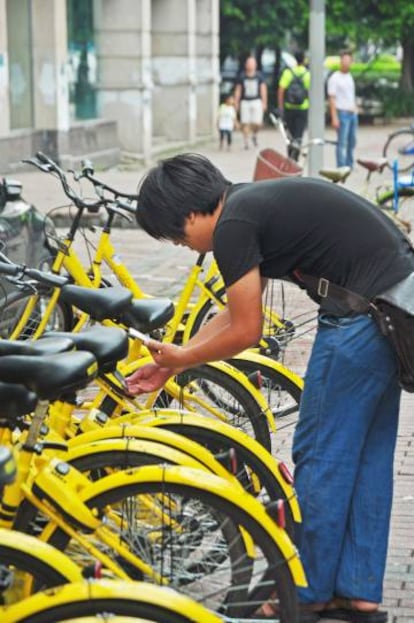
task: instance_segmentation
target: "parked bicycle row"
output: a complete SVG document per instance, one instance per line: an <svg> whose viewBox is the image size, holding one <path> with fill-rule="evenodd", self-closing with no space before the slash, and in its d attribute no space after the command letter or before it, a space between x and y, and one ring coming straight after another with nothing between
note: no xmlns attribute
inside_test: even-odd
<svg viewBox="0 0 414 623"><path fill-rule="evenodd" d="M57 610L65 617L85 615L87 593L99 611L104 601L112 615L140 616L148 620L234 621L253 616L268 601L277 609L279 620L291 623L298 619L296 587L307 582L292 539L295 522L300 522L300 511L287 467L271 455L271 433L278 418L297 412L303 381L274 358L287 348L296 328L277 316L270 307L263 338L256 348L229 362L218 362L186 370L166 383L164 390L140 397L129 394L128 377L152 359L145 344L149 337L182 343L225 301L222 281L214 263L201 278L204 257L198 258L190 284L177 303L145 296L126 269L116 262L109 238L113 215L132 211L127 198L96 180L88 163L81 173L97 187L97 200L83 200L69 185L66 175L51 161L41 156L35 165L56 173L78 210L66 241L54 240L56 252L51 274L13 263L1 253L0 272L16 290L8 294L2 317L3 339L0 343L0 388L3 400L0 442L13 451L17 467L16 479L5 486L0 509L0 560L5 574L3 620L25 621L39 610L38 620L55 620ZM90 267L83 267L71 248L84 210L96 210L98 205L107 209L108 221ZM167 614L164 599L138 585L129 588L118 580L170 586L188 600L173 599ZM112 286L99 272L105 260L124 286ZM43 589L70 582L57 602ZM202 294L197 304L191 296L196 285ZM87 588L78 587L82 577L89 577ZM100 584L99 574L110 580Z"/></svg>
<svg viewBox="0 0 414 623"><path fill-rule="evenodd" d="M308 318L292 318L276 311L271 291L264 300L263 334L255 346L226 361L191 366L165 378L161 389L136 393L137 379L145 386L145 370L151 369L164 344L184 345L227 304L224 282L214 261L205 268L206 254L201 252L178 301L148 297L118 257L109 238L115 215L126 218L135 213L136 198L99 181L88 161L73 179L89 184L87 199L72 187L67 174L42 153L29 162L46 173L56 174L76 210L66 239L48 238L53 260L51 274L17 264L1 253L0 272L14 288L7 292L2 319L0 378L11 404L5 399L0 441L13 450L17 461L17 479L6 486L0 511L0 525L6 529L21 530L64 552L83 576L96 578L101 573L110 578L167 585L201 604L225 622L260 616L265 604L281 622L301 620L296 590L307 583L294 543L294 526L302 518L288 469L270 453L279 418L296 414L303 387L302 378L283 364L299 337L314 328L315 313ZM16 618L20 609L12 602L27 596L49 586L48 581L36 579L32 564L16 546L11 559L5 561L7 605L5 612ZM85 267L73 247L85 211L106 210L107 220L95 249L90 247L89 262ZM15 578L25 577L22 591ZM90 184L97 195L91 199ZM103 264L113 273L102 272Z"/></svg>

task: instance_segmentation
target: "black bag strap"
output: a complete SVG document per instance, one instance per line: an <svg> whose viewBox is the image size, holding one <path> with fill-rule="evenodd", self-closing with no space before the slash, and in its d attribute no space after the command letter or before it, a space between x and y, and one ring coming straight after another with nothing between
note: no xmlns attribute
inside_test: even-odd
<svg viewBox="0 0 414 623"><path fill-rule="evenodd" d="M296 278L321 298L329 298L336 302L344 304L351 310L358 313L367 313L373 309L373 305L369 299L357 293L337 285L325 278L321 277L316 277L312 275L305 274L298 270L292 271Z"/></svg>

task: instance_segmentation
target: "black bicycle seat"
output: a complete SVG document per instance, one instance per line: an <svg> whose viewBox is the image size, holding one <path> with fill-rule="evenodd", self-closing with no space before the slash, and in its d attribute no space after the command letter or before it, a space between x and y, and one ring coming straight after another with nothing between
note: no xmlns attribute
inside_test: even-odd
<svg viewBox="0 0 414 623"><path fill-rule="evenodd" d="M87 314L92 318L98 321L102 321L106 319L115 319L128 307L132 299L132 293L126 288L116 286L98 289L89 288L73 285L66 285L61 288L61 299L65 302L76 307Z"/></svg>
<svg viewBox="0 0 414 623"><path fill-rule="evenodd" d="M26 340L22 341L14 340L0 340L0 356L13 355L40 356L62 353L72 350L74 346L73 342L70 338L71 334L69 333L61 337L55 339L43 340Z"/></svg>
<svg viewBox="0 0 414 623"><path fill-rule="evenodd" d="M97 374L97 365L95 357L91 353L82 351L75 351L66 353L35 357L20 355L9 355L0 358L0 381L22 384L35 393L41 399L53 401L67 394L78 390L86 386Z"/></svg>
<svg viewBox="0 0 414 623"><path fill-rule="evenodd" d="M171 300L163 298L154 298L152 299L134 299L129 306L121 315L119 319L125 326L130 327L145 333L148 333L162 327L173 317L175 310L174 305Z"/></svg>
<svg viewBox="0 0 414 623"><path fill-rule="evenodd" d="M39 398L31 391L21 384L7 383L0 382L0 401L1 405L0 423L0 427L6 427L12 430L16 427L18 418L31 413L36 407Z"/></svg>
<svg viewBox="0 0 414 623"><path fill-rule="evenodd" d="M43 341L54 341L67 338L71 340L77 350L82 350L91 352L96 358L98 365L99 374L109 373L115 370L118 362L127 356L129 344L126 332L122 329L114 327L93 326L79 333L53 332L44 333Z"/></svg>

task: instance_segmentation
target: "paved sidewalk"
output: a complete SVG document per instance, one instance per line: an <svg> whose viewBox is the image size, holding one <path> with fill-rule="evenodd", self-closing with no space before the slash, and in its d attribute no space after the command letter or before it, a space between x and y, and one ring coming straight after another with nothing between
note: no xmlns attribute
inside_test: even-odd
<svg viewBox="0 0 414 623"><path fill-rule="evenodd" d="M414 623L414 412L414 395L403 394L401 419L395 465L395 493L391 535L385 585L384 605L390 613L390 623ZM113 243L144 288L150 294L174 297L178 292L195 257L189 250L153 241L140 230L120 230L114 230ZM236 134L232 152L219 152L215 143L196 150L210 157L233 182L252 180L257 153L254 149L243 151L240 134ZM39 172L16 173L15 177L23 181L24 196L45 212L66 202L58 180ZM379 156L386 136L391 130L391 126L374 126L359 128L356 155ZM143 169L125 170L119 168L99 173L104 181L128 192L135 192L138 181L143 173ZM284 422L276 436L279 453L289 461L290 447L294 423ZM260 147L272 147L284 152L280 137L274 129L266 129L259 134ZM347 186L356 191L361 190L365 173L358 166L351 175ZM325 147L325 166L334 166L333 148ZM332 133L328 130L325 137L332 137ZM379 183L385 181L387 173Z"/></svg>

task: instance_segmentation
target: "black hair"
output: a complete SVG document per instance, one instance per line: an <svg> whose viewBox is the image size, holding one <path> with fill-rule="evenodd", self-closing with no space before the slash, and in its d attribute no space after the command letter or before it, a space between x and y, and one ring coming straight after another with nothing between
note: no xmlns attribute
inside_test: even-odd
<svg viewBox="0 0 414 623"><path fill-rule="evenodd" d="M179 241L184 239L184 229L186 218L192 213L212 214L230 183L211 161L199 154L193 153L185 153L166 159L161 160L142 179L138 188L138 205L136 213L136 219L139 225L151 236L157 239Z"/></svg>
<svg viewBox="0 0 414 623"><path fill-rule="evenodd" d="M305 59L305 54L302 50L298 50L294 55L295 58L298 64L303 64Z"/></svg>

